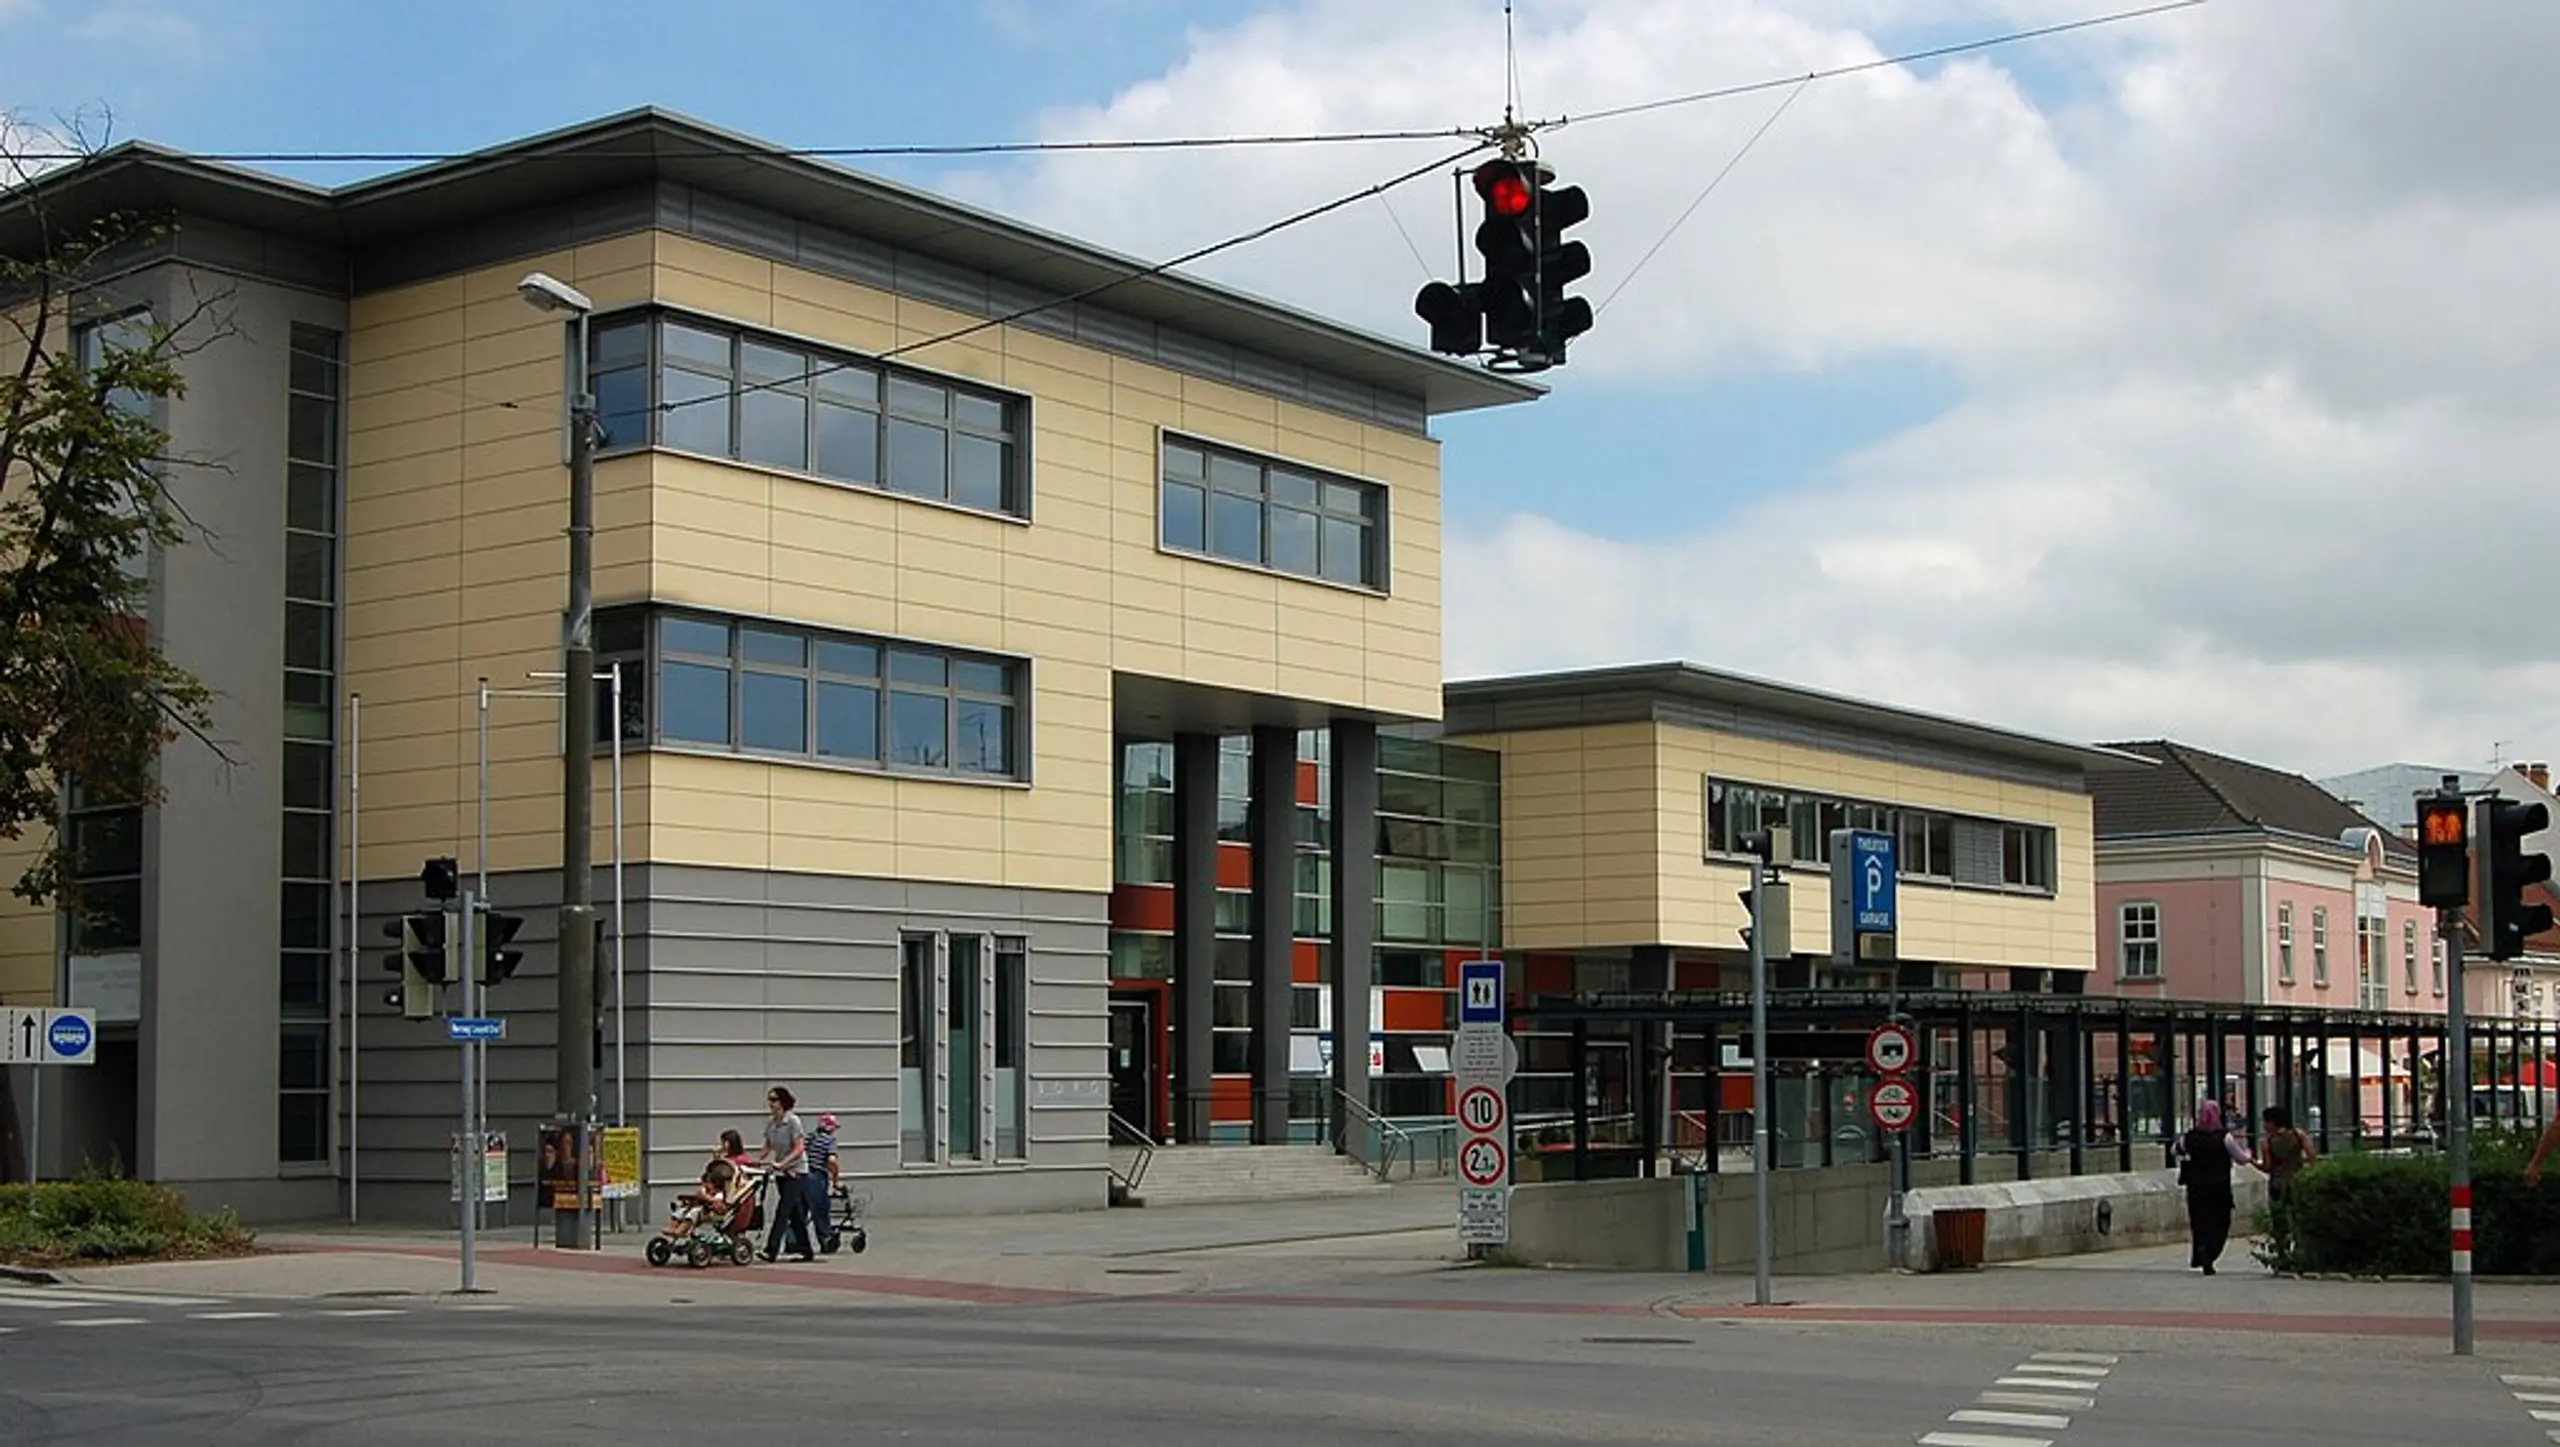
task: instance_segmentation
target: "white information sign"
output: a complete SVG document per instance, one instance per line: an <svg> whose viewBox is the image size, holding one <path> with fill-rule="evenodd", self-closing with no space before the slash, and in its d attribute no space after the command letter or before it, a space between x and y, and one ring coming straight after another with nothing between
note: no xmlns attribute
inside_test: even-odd
<svg viewBox="0 0 2560 1447"><path fill-rule="evenodd" d="M1463 965L1461 1024L1453 1040L1451 1068L1459 1130L1457 1163L1459 1171L1458 1234L1462 1245L1504 1245L1509 1241L1509 1210L1512 1175L1512 1139L1507 1104L1507 1086L1515 1068L1516 1052L1503 1019L1506 996L1500 960L1469 961Z"/></svg>

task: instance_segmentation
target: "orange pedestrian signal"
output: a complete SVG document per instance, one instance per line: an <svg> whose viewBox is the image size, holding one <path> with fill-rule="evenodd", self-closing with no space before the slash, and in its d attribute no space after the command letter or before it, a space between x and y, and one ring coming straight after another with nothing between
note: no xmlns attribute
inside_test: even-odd
<svg viewBox="0 0 2560 1447"><path fill-rule="evenodd" d="M2468 901L2470 878L2468 841L2469 805L2461 798L2428 798L2418 802L2419 892L2421 905L2436 908L2459 908Z"/></svg>

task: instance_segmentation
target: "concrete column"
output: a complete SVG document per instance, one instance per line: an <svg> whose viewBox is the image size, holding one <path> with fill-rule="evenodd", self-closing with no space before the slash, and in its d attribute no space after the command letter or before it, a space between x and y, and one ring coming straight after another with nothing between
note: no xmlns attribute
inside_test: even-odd
<svg viewBox="0 0 2560 1447"><path fill-rule="evenodd" d="M1257 1144L1285 1144L1289 1141L1291 1000L1297 810L1296 791L1296 730L1286 727L1256 726L1252 733L1251 798L1248 833L1252 854L1251 1092L1252 1096L1252 1140Z"/></svg>
<svg viewBox="0 0 2560 1447"><path fill-rule="evenodd" d="M1212 1029L1214 1012L1217 827L1219 740L1212 734L1180 734L1175 741L1173 1116L1170 1136L1185 1144L1207 1143L1212 1132Z"/></svg>
<svg viewBox="0 0 2560 1447"><path fill-rule="evenodd" d="M1334 1043L1331 1088L1365 1105L1370 1101L1367 1041L1373 1025L1370 1015L1377 885L1378 737L1374 723L1337 719L1330 727L1330 808L1333 830L1330 859L1332 900L1331 947L1333 977L1330 987ZM1355 1126L1339 1097L1328 1103L1337 1151L1346 1149L1346 1133Z"/></svg>

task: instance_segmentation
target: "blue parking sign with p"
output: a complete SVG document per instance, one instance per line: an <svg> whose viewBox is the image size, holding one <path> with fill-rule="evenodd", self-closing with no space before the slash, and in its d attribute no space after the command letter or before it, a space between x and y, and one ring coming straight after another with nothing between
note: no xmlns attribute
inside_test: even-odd
<svg viewBox="0 0 2560 1447"><path fill-rule="evenodd" d="M1857 831L1852 838L1852 874L1855 906L1854 913L1855 928L1862 933L1891 934L1897 929L1896 873L1897 867L1894 835L1878 831Z"/></svg>
<svg viewBox="0 0 2560 1447"><path fill-rule="evenodd" d="M1502 1024L1505 1014L1504 965L1499 958L1460 962L1459 1024Z"/></svg>

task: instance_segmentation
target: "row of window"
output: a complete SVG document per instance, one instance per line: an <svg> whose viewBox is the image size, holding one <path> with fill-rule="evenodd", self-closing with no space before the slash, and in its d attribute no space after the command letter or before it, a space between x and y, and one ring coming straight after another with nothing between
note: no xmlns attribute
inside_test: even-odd
<svg viewBox="0 0 2560 1447"><path fill-rule="evenodd" d="M1014 517L1030 516L1027 402L1018 396L694 317L645 310L606 318L589 329L589 368L606 450L666 447ZM1387 585L1384 488L1194 440L1169 438L1163 442L1159 537L1166 548L1313 579L1382 591Z"/></svg>
<svg viewBox="0 0 2560 1447"><path fill-rule="evenodd" d="M626 609L600 616L597 633L599 660L622 674L623 715L619 723L626 740L914 772L1014 779L1025 776L1028 667L1018 660L897 641L669 610ZM614 727L608 708L599 705L599 733Z"/></svg>
<svg viewBox="0 0 2560 1447"><path fill-rule="evenodd" d="M302 755L296 767L319 778L319 790L286 797L282 814L279 1108L279 1161L311 1165L329 1160L331 1069L331 901L333 897L336 656L335 582L342 394L341 337L334 331L295 323L288 337L288 434L286 470L284 748Z"/></svg>
<svg viewBox="0 0 2560 1447"><path fill-rule="evenodd" d="M1790 832L1792 859L1798 865L1828 866L1832 831L1845 829L1881 831L1896 836L1896 872L1903 878L2052 893L2055 886L2055 831L2046 826L1999 821L1918 808L1852 800L1811 792L1709 778L1706 782L1706 850L1709 855L1744 855L1744 836L1784 828Z"/></svg>
<svg viewBox="0 0 2560 1447"><path fill-rule="evenodd" d="M2120 978L2137 981L2160 980L2164 971L2161 905L2154 901L2126 901L2119 906L2117 921L2117 967ZM2358 918L2360 1005L2377 1010L2387 1005L2387 920L2370 915ZM2276 931L2278 982L2287 985L2296 983L2295 907L2289 900L2277 904ZM2415 997L2420 991L2421 928L2417 919L2403 919L2400 944L2402 993ZM2324 989L2330 986L2328 908L2316 905L2311 912L2312 985ZM2429 950L2432 994L2441 997L2446 991L2446 960L2439 941Z"/></svg>

